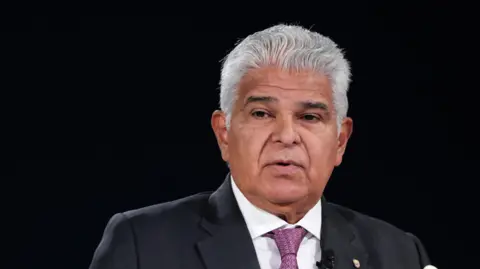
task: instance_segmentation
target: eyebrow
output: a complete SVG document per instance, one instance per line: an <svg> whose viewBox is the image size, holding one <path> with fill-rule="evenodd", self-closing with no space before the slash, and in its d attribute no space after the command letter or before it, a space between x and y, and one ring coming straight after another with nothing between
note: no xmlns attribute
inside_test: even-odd
<svg viewBox="0 0 480 269"><path fill-rule="evenodd" d="M310 101L301 101L296 104L304 109L320 109L326 112L329 112L328 105L322 102ZM263 103L267 103L278 102L278 100L276 97L268 96L249 96L246 100L244 104L244 107L251 103L257 103L255 102Z"/></svg>
<svg viewBox="0 0 480 269"><path fill-rule="evenodd" d="M244 104L244 107L251 103L267 103L278 102L278 99L274 97L268 96L249 96L246 100Z"/></svg>
<svg viewBox="0 0 480 269"><path fill-rule="evenodd" d="M320 102L310 101L302 101L304 102L300 102L300 106L301 106L305 109L320 109L328 112L328 105L324 103Z"/></svg>

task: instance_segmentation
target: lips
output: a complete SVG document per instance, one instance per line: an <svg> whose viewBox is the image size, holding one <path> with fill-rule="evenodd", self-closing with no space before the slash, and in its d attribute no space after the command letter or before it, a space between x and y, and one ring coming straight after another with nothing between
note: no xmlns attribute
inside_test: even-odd
<svg viewBox="0 0 480 269"><path fill-rule="evenodd" d="M275 177L285 177L289 178L294 176L301 172L303 168L302 164L296 161L288 159L280 159L269 162L266 167Z"/></svg>
<svg viewBox="0 0 480 269"><path fill-rule="evenodd" d="M274 160L268 163L268 165L273 165L284 166L286 167L291 165L294 166L302 167L304 166L300 163L294 160L288 159L276 159L278 160Z"/></svg>

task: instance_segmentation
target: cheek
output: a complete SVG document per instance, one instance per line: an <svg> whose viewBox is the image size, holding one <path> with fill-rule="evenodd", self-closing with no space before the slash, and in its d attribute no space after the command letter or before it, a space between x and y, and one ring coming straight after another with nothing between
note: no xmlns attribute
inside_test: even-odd
<svg viewBox="0 0 480 269"><path fill-rule="evenodd" d="M260 157L261 151L264 146L266 139L268 139L268 133L262 128L254 128L251 127L247 128L238 128L236 134L236 140L237 142L235 146L238 153L246 157L241 159L247 160L251 163L254 162L256 163Z"/></svg>
<svg viewBox="0 0 480 269"><path fill-rule="evenodd" d="M310 161L310 170L321 172L326 170L330 166L334 166L336 159L337 154L336 145L336 140L328 139L329 138L321 139L317 137L310 140L306 146Z"/></svg>

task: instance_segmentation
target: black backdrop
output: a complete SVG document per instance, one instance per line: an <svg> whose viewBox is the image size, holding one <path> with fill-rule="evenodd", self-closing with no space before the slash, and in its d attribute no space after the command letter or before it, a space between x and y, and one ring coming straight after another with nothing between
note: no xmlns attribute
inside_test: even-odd
<svg viewBox="0 0 480 269"><path fill-rule="evenodd" d="M469 24L452 24L445 11L426 6L402 8L357 7L349 14L328 13L320 15L240 20L226 17L197 18L189 17L40 17L8 19L6 25L15 32L4 39L9 46L3 103L4 113L4 133L10 134L6 149L8 167L1 176L5 179L3 200L8 248L15 251L13 268L87 268L107 221L114 213L174 199L218 187L227 172L209 124L212 111L218 107L218 84L221 60L239 38L279 22L302 24L331 37L344 49L353 69L349 114L354 120L354 130L343 164L335 171L326 191L327 199L389 222L421 237L435 265L441 268L462 268L473 263L473 227L474 188L467 186L477 178L476 171L476 92L467 66L457 63L466 59L469 31L462 32Z"/></svg>

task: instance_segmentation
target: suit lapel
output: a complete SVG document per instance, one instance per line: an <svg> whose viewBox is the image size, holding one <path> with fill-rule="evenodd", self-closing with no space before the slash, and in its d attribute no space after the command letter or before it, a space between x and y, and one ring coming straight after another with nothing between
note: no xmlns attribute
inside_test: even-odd
<svg viewBox="0 0 480 269"><path fill-rule="evenodd" d="M245 222L236 201L231 187L230 178L230 174L228 174L226 180L218 190L212 194L209 200L205 215L201 222L201 226L210 234L210 237L198 242L197 247L207 269L222 269L226 268L233 269L249 268L250 269L260 269L259 263L256 254L252 240Z"/></svg>
<svg viewBox="0 0 480 269"><path fill-rule="evenodd" d="M355 216L346 214L342 215L336 206L326 202L325 198L322 198L322 219L321 245L324 253L328 250L333 251L335 258L335 269L349 269L356 268L354 259L359 262L360 268L368 268L368 255L359 237L349 223L349 218Z"/></svg>
<svg viewBox="0 0 480 269"><path fill-rule="evenodd" d="M228 174L224 182L217 191L210 196L205 214L200 225L210 236L198 242L197 247L201 257L207 269L222 269L226 268L233 269L260 269L253 243L247 227L233 193L230 181L230 174ZM360 238L350 223L355 216L347 211L343 215L336 205L330 204L322 197L322 214L321 247L324 254L329 250L333 251L335 258L335 269L351 269L355 267L354 259L360 263L360 268L368 268L368 255Z"/></svg>

